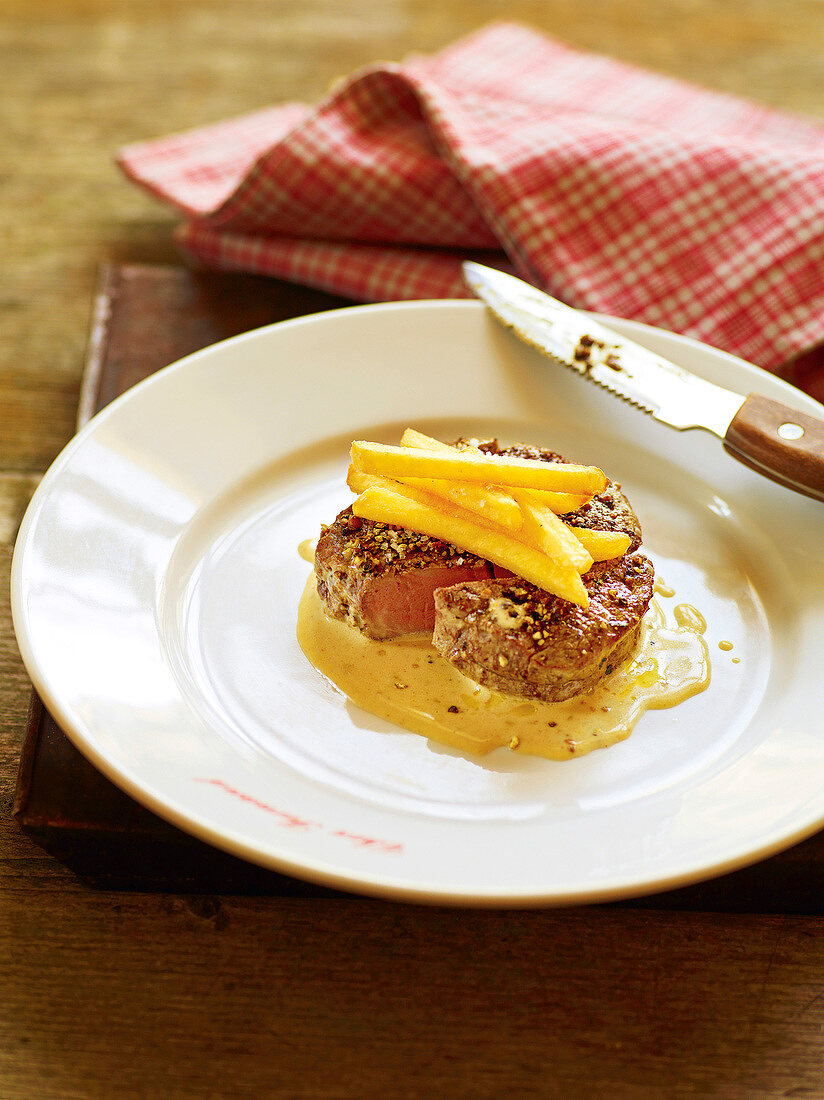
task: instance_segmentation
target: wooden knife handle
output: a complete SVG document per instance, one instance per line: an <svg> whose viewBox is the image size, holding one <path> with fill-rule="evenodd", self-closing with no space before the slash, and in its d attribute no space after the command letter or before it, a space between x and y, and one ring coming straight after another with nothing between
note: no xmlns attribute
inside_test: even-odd
<svg viewBox="0 0 824 1100"><path fill-rule="evenodd" d="M757 394L751 394L746 399L731 423L724 438L725 449L737 459L762 474L796 491L824 501L824 421Z"/></svg>

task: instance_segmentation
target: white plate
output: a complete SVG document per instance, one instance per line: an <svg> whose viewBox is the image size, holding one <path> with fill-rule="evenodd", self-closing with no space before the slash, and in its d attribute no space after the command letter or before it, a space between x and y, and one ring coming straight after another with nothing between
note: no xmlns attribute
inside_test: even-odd
<svg viewBox="0 0 824 1100"><path fill-rule="evenodd" d="M824 825L824 579L824 506L774 485L735 462L705 432L674 433L528 349L496 325L476 302L426 302L357 307L275 325L198 352L136 387L95 418L65 450L45 477L24 520L13 563L13 614L23 659L45 703L77 746L103 773L146 806L192 834L254 862L344 888L410 899L478 904L560 904L640 894L714 875L779 850ZM501 751L482 759L454 753L354 709L306 662L295 640L297 602L309 570L297 547L351 499L343 483L349 441L356 437L395 440L407 424L447 439L461 433L535 442L602 467L623 484L644 525L646 546L665 582L706 616L713 672L709 690L670 710L645 714L627 742L570 762L556 763ZM705 377L744 392L754 389L818 413L821 406L753 367L691 341L621 320L614 326Z"/></svg>

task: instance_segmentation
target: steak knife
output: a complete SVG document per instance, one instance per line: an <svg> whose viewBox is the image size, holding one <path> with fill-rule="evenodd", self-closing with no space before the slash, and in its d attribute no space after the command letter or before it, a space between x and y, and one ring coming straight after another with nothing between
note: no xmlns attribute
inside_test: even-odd
<svg viewBox="0 0 824 1100"><path fill-rule="evenodd" d="M462 267L467 285L487 305L496 318L528 344L677 430L700 428L716 434L733 457L763 475L795 491L824 501L824 420L755 393L742 395L708 382L556 300L522 280L473 262L465 262Z"/></svg>

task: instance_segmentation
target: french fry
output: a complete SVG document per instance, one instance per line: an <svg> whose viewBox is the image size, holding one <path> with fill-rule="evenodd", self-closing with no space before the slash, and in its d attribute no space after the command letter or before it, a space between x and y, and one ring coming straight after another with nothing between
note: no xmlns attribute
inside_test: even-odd
<svg viewBox="0 0 824 1100"><path fill-rule="evenodd" d="M581 494L535 489L534 493L541 498L541 502L557 514L563 514L578 510L592 498L592 493ZM467 447L460 449L423 434L413 429L409 428L404 431L401 441L402 447L436 451L440 452L449 451L457 451L463 453L474 448ZM494 486L487 486L490 491L494 491ZM501 495L511 495L498 490Z"/></svg>
<svg viewBox="0 0 824 1100"><path fill-rule="evenodd" d="M365 441L356 441L352 443L351 457L356 469L389 477L420 477L463 481L500 486L512 486L578 493L592 493L601 491L607 482L603 472L595 467L508 457L494 457L468 451L433 452L415 448L394 447Z"/></svg>
<svg viewBox="0 0 824 1100"><path fill-rule="evenodd" d="M346 483L353 492L362 492L368 485L368 479L386 482L386 487L392 486L397 490L401 485L420 490L474 514L486 523L513 531L519 530L522 524L521 510L515 500L508 494L487 489L476 484L423 478L384 478L380 475L364 474L350 465Z"/></svg>
<svg viewBox="0 0 824 1100"><path fill-rule="evenodd" d="M376 486L367 488L353 504L353 513L361 518L397 525L447 541L460 548L484 558L545 590L583 607L588 607L589 599L579 573L572 565L554 560L535 548L519 541L502 531L493 530L478 523L470 516L447 512L426 502L424 493L412 489L417 499L413 498L404 486L401 491Z"/></svg>
<svg viewBox="0 0 824 1100"><path fill-rule="evenodd" d="M447 502L425 488L409 485L380 475L363 473L350 465L347 476L347 486L354 492L360 495L371 489L392 493L402 496L423 507L441 511L447 516L453 515L470 521L475 518L469 510L464 510L453 502ZM498 535L508 533L497 525L488 525L490 531ZM424 480L425 487L433 483L428 480Z"/></svg>
<svg viewBox="0 0 824 1100"><path fill-rule="evenodd" d="M424 487L413 486L374 474L365 474L350 465L347 476L347 486L358 495L363 494L369 489L375 489L403 496L423 507L443 512L446 517L453 516L469 521L477 519L470 510L462 508L453 501L447 502L428 490L428 486L434 483L428 480L423 481ZM485 517L481 517L479 526L485 526L496 538L510 536L514 533L496 524L483 523ZM520 510L513 499L513 505L518 511L518 528L520 528L521 517Z"/></svg>
<svg viewBox="0 0 824 1100"><path fill-rule="evenodd" d="M410 428L406 428L400 440L400 446L407 448L437 451L441 452L458 450L453 446L448 444Z"/></svg>
<svg viewBox="0 0 824 1100"><path fill-rule="evenodd" d="M482 455L485 453L467 441L463 442L460 446L446 443L407 427L401 438L400 445L410 449L417 449L464 454L468 452Z"/></svg>
<svg viewBox="0 0 824 1100"><path fill-rule="evenodd" d="M631 541L630 536L621 532L593 530L570 526L567 528L575 536L594 561L608 560L622 556L627 552Z"/></svg>
<svg viewBox="0 0 824 1100"><path fill-rule="evenodd" d="M358 496L370 488L379 488L397 491L401 488L399 483L391 479L374 474L367 474L357 470L350 464L347 474L347 487Z"/></svg>
<svg viewBox="0 0 824 1100"><path fill-rule="evenodd" d="M519 529L522 523L521 510L511 493L492 485L481 486L473 483L423 478L398 477L397 481L429 491L476 514L485 521L515 530ZM401 441L402 447L442 453L466 453L453 446L409 428L404 431Z"/></svg>
<svg viewBox="0 0 824 1100"><path fill-rule="evenodd" d="M534 489L530 490L535 494L536 500L540 498L541 502L552 511L558 515L562 515L576 511L592 499L593 493L583 494Z"/></svg>
<svg viewBox="0 0 824 1100"><path fill-rule="evenodd" d="M582 575L593 565L593 559L582 544L557 515L540 500L530 489L514 489L513 494L520 507L523 519L522 538L558 561L571 563Z"/></svg>

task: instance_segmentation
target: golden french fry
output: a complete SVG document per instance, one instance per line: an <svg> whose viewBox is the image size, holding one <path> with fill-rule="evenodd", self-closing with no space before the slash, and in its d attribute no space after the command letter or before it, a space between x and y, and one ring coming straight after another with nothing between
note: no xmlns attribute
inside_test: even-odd
<svg viewBox="0 0 824 1100"><path fill-rule="evenodd" d="M620 557L626 553L631 542L630 536L621 532L592 530L569 525L568 529L577 538L594 561L602 561Z"/></svg>
<svg viewBox="0 0 824 1100"><path fill-rule="evenodd" d="M578 510L592 498L593 493L579 494L535 489L536 498L540 496L541 502L557 514L564 514ZM436 451L456 451L455 447L425 435L413 429L409 428L404 431L401 441L401 446L408 448L415 448ZM459 453L463 453L467 450L478 450L468 446L460 449Z"/></svg>
<svg viewBox="0 0 824 1100"><path fill-rule="evenodd" d="M561 515L576 511L592 499L593 493L582 494L533 489L536 499L540 498L543 504L556 514Z"/></svg>
<svg viewBox="0 0 824 1100"><path fill-rule="evenodd" d="M374 474L367 474L357 470L350 464L347 474L347 486L354 493L359 495L369 488L382 488L396 490L400 487L398 483L391 479Z"/></svg>
<svg viewBox="0 0 824 1100"><path fill-rule="evenodd" d="M566 492L590 493L601 491L607 482L603 472L596 468L562 463L550 463L529 459L493 456L467 451L436 452L413 448L394 447L365 441L354 441L351 452L352 462L358 470L390 477L420 477L469 481L476 483L559 490Z"/></svg>
<svg viewBox="0 0 824 1100"><path fill-rule="evenodd" d="M448 444L410 428L406 428L400 442L400 446L412 449L418 449L441 452L450 452L462 454L472 452L481 455L485 454L476 447L469 441L464 441L458 445Z"/></svg>
<svg viewBox="0 0 824 1100"><path fill-rule="evenodd" d="M396 480L408 486L426 491L473 513L486 522L517 531L522 524L521 511L511 495L496 489L468 482L452 481L427 478L401 477Z"/></svg>
<svg viewBox="0 0 824 1100"><path fill-rule="evenodd" d="M582 544L557 515L528 489L514 489L513 494L520 507L523 518L523 532L521 537L551 557L570 564L580 573L584 573L593 565L593 559Z"/></svg>
<svg viewBox="0 0 824 1100"><path fill-rule="evenodd" d="M353 504L354 515L370 520L397 525L447 541L460 548L484 558L545 590L583 607L588 607L589 598L577 570L571 565L555 560L533 547L521 542L500 530L493 530L478 523L471 516L445 511L424 501L426 494L411 490L418 499L406 494L410 491L404 486L401 491L380 487L369 487Z"/></svg>
<svg viewBox="0 0 824 1100"><path fill-rule="evenodd" d="M398 481L429 491L475 513L483 520L515 530L520 528L522 520L520 508L510 493L493 485L480 486L473 483L432 479L401 477ZM466 452L408 427L404 432L400 442L402 447L438 452L464 453ZM475 448L466 448L479 454Z"/></svg>
<svg viewBox="0 0 824 1100"><path fill-rule="evenodd" d="M426 435L411 428L406 428L402 436L400 442L401 446L407 448L437 451L452 451L458 449L451 445Z"/></svg>
<svg viewBox="0 0 824 1100"><path fill-rule="evenodd" d="M399 492L403 486L422 491L474 514L485 523L514 531L521 527L522 520L520 508L512 497L505 493L496 493L476 484L429 479L409 478L392 479L373 474L365 474L350 464L347 476L347 485L354 493L360 493L370 486L393 488Z"/></svg>
<svg viewBox="0 0 824 1100"><path fill-rule="evenodd" d="M370 489L374 489L402 496L423 507L443 511L445 515L453 515L467 519L473 519L473 515L451 502L447 503L436 495L424 489L409 485L381 475L364 473L355 469L354 465L350 465L347 476L347 485L355 493L360 495ZM498 526L490 526L490 531L501 531Z"/></svg>

